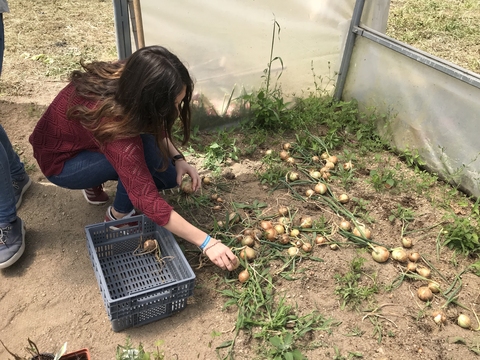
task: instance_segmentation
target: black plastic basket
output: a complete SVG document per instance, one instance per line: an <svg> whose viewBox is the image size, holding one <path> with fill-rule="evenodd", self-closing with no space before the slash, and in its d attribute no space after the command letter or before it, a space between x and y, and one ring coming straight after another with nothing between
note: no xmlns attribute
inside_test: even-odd
<svg viewBox="0 0 480 360"><path fill-rule="evenodd" d="M172 234L164 228L157 225L143 214L124 220L120 220L86 226L87 246L94 270L104 302L113 330L117 332L130 327L140 326L169 316L185 308L188 297L192 296L195 283L195 275ZM163 260L160 263L154 253L138 255L135 251L142 242L149 238L156 239L160 247Z"/></svg>

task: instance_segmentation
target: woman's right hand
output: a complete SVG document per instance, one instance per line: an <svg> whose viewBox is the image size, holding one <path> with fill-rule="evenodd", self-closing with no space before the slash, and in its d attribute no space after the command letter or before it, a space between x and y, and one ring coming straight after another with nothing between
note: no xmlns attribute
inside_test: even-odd
<svg viewBox="0 0 480 360"><path fill-rule="evenodd" d="M212 238L209 243L204 252L213 263L219 267L224 270L226 269L230 271L235 270L240 264L239 260L231 250L230 248L222 243L218 240Z"/></svg>

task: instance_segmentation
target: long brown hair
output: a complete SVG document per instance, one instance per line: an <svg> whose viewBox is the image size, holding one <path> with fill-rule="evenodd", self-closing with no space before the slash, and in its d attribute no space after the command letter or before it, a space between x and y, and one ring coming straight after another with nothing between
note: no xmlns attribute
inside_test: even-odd
<svg viewBox="0 0 480 360"><path fill-rule="evenodd" d="M176 119L180 118L183 130L183 145L189 140L191 120L191 114L190 103L193 91L193 82L185 65L173 54L165 48L160 46L150 46L139 49L124 61L81 63L83 69L72 72L70 79L74 85L78 95L98 102L94 108L90 109L82 105L72 106L67 112L68 118L79 120L83 126L91 131L100 144L118 139L131 137L145 133L154 135L164 158L168 160L168 153L161 140L166 136L172 143L172 128ZM175 104L175 100L181 93L186 86L186 94L179 106L180 112ZM169 164L164 160L164 168Z"/></svg>

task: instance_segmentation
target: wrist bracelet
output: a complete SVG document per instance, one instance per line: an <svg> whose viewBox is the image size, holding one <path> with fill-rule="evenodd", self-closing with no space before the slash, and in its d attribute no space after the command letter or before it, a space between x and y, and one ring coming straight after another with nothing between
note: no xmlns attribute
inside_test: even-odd
<svg viewBox="0 0 480 360"><path fill-rule="evenodd" d="M207 235L207 236L202 244L199 246L200 250L202 250L203 251L210 241L211 239L210 235Z"/></svg>
<svg viewBox="0 0 480 360"><path fill-rule="evenodd" d="M208 250L218 244L222 242L218 241L217 242L205 248L205 250L203 250L203 253L206 254L207 250Z"/></svg>
<svg viewBox="0 0 480 360"><path fill-rule="evenodd" d="M186 161L186 160L183 154L180 154L176 155L172 157L172 162L174 166L176 164L174 163L178 160L182 160Z"/></svg>

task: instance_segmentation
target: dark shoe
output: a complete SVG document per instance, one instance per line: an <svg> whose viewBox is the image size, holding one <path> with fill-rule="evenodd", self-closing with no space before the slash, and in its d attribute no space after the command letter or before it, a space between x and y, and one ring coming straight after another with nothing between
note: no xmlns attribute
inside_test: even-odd
<svg viewBox="0 0 480 360"><path fill-rule="evenodd" d="M107 222L119 220L126 220L134 216L139 215L134 208L130 213L129 213L122 218L120 219L116 219L112 213L112 206L109 206L106 212L105 219L104 221ZM115 230L126 227L137 226L139 222L136 221L132 222L126 222L122 224L115 226L110 226L110 229Z"/></svg>
<svg viewBox="0 0 480 360"><path fill-rule="evenodd" d="M104 204L109 200L109 196L108 195L103 189L103 185L100 185L95 187L82 190L82 192L85 198L90 204L99 205Z"/></svg>
<svg viewBox="0 0 480 360"><path fill-rule="evenodd" d="M15 263L21 256L23 254L25 247L25 227L24 223L19 217L12 223L4 225L0 225L0 269L8 267Z"/></svg>
<svg viewBox="0 0 480 360"><path fill-rule="evenodd" d="M30 186L31 184L31 180L28 175L24 175L24 177L21 181L15 180L11 181L14 189L16 205L17 210L20 206L22 202L23 195Z"/></svg>

